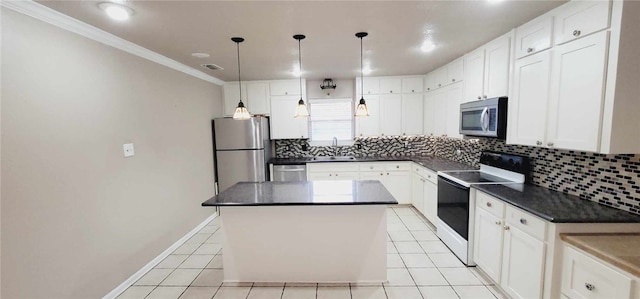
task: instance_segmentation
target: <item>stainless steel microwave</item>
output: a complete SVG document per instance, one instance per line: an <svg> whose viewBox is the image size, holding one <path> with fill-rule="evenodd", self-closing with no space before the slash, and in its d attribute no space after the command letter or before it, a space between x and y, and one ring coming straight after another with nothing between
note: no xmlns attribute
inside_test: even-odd
<svg viewBox="0 0 640 299"><path fill-rule="evenodd" d="M502 139L506 139L507 115L507 97L498 97L489 99L464 103L460 105L460 127L459 131L461 135L473 136L490 137Z"/></svg>

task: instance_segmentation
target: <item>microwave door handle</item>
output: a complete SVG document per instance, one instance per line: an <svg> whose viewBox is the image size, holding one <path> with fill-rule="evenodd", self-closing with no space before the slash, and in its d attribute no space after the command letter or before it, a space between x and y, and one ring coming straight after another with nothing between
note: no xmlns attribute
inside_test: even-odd
<svg viewBox="0 0 640 299"><path fill-rule="evenodd" d="M488 113L488 107L485 107L482 112L480 122L481 120L481 126L483 130L483 131L487 131L488 123L485 127L486 120L485 122L486 118L486 117Z"/></svg>

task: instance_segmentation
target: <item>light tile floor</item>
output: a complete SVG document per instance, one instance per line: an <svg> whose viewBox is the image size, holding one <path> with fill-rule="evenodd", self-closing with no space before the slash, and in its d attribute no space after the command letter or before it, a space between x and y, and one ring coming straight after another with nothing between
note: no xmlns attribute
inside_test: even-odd
<svg viewBox="0 0 640 299"><path fill-rule="evenodd" d="M157 298L172 299L179 298L186 299L210 298L219 299L348 299L395 299L434 298L440 299L457 298L486 298L497 299L508 298L476 269L465 267L437 237L432 224L418 214L412 207L402 206L389 207L387 215L388 237L387 247L388 283L368 285L344 284L265 284L254 283L232 284L223 283L221 234L217 217L199 232L120 295L119 299Z"/></svg>

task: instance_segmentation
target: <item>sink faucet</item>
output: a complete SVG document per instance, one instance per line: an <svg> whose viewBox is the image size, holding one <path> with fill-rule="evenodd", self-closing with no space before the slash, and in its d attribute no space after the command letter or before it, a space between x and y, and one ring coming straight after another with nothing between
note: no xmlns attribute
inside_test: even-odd
<svg viewBox="0 0 640 299"><path fill-rule="evenodd" d="M338 146L337 148L338 142L337 137L333 137L332 142L332 146L334 149L334 156L338 156Z"/></svg>

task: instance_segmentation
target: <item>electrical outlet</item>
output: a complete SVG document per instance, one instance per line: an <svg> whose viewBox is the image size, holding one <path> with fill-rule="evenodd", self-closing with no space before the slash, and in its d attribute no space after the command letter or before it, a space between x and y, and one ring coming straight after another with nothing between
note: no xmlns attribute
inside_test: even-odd
<svg viewBox="0 0 640 299"><path fill-rule="evenodd" d="M459 149L458 148L455 152L457 156L458 154L458 156L462 155L462 151Z"/></svg>
<svg viewBox="0 0 640 299"><path fill-rule="evenodd" d="M362 148L362 145L360 144L356 144L356 148L359 150L363 149Z"/></svg>
<svg viewBox="0 0 640 299"><path fill-rule="evenodd" d="M125 157L130 157L135 155L134 148L134 144L132 143L126 143L128 144L123 144L124 156Z"/></svg>

